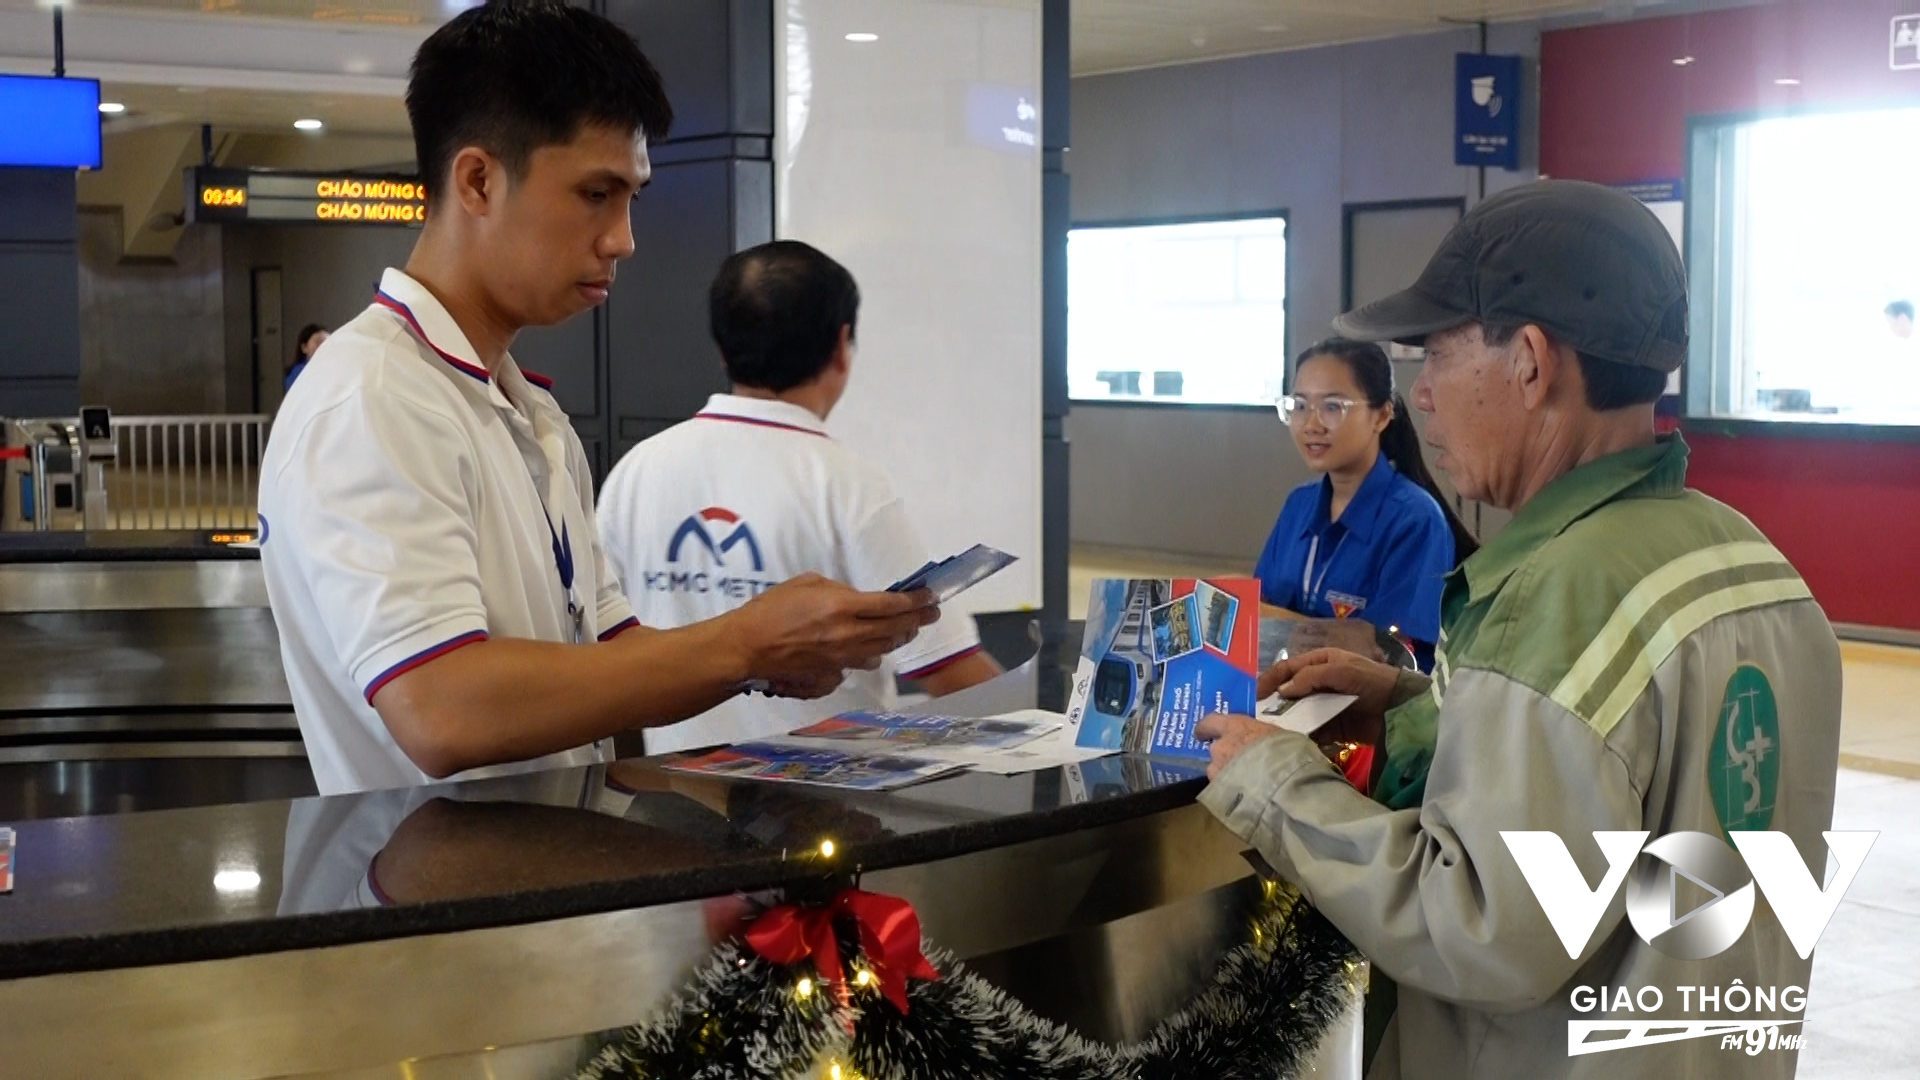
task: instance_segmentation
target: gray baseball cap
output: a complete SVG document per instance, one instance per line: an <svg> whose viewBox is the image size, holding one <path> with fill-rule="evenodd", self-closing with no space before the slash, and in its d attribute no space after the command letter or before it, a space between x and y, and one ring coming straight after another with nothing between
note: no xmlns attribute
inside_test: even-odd
<svg viewBox="0 0 1920 1080"><path fill-rule="evenodd" d="M1580 352L1611 361L1672 372L1684 364L1688 342L1686 276L1679 253L1664 226L1649 209L1624 192L1583 181L1545 180L1503 192L1480 203L1446 236L1413 287L1335 318L1334 332L1352 339L1420 344L1427 335L1473 322L1501 325L1535 324Z"/></svg>

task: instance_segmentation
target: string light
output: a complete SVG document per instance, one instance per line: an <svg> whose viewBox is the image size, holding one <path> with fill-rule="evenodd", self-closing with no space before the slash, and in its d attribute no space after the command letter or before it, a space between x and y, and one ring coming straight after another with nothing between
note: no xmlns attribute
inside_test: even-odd
<svg viewBox="0 0 1920 1080"><path fill-rule="evenodd" d="M822 857L830 859L834 856L836 849L834 841L830 839L826 839L821 842L819 849Z"/></svg>
<svg viewBox="0 0 1920 1080"><path fill-rule="evenodd" d="M796 987L796 993L799 998L804 999L810 997L813 991L813 985L811 979L807 978L802 978L798 983Z"/></svg>
<svg viewBox="0 0 1920 1080"><path fill-rule="evenodd" d="M865 969L859 969L855 976L854 982L861 987L865 987L871 984L873 980L871 972Z"/></svg>

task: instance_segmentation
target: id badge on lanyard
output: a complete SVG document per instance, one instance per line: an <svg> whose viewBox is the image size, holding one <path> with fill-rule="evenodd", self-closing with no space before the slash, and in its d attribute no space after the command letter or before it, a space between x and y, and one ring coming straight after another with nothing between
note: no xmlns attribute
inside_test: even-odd
<svg viewBox="0 0 1920 1080"><path fill-rule="evenodd" d="M536 437L548 466L546 490L541 493L542 509L549 532L556 571L565 596L567 628L570 642L577 645L586 642L585 612L576 588L576 569L564 506L558 486L566 472L563 466L564 456L552 453L555 448L548 445L553 436L536 428ZM561 505L559 528L555 528L552 509Z"/></svg>
<svg viewBox="0 0 1920 1080"><path fill-rule="evenodd" d="M571 644L579 645L585 642L584 608L579 602L574 585L574 564L567 525L563 513L560 531L555 532L550 513L545 518L548 525L556 568L562 588L565 593L567 618Z"/></svg>

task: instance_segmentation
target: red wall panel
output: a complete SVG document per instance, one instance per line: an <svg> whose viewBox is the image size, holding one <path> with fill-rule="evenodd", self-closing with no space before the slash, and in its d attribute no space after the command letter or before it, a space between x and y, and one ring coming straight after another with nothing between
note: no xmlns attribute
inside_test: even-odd
<svg viewBox="0 0 1920 1080"><path fill-rule="evenodd" d="M1691 449L1689 485L1740 510L1754 522L1797 567L1834 621L1920 630L1920 443L1847 441L1833 438L1717 435L1692 430L1685 435Z"/></svg>
<svg viewBox="0 0 1920 1080"><path fill-rule="evenodd" d="M1683 176L1686 126L1689 116L1920 103L1920 70L1893 71L1888 63L1891 19L1910 12L1911 0L1818 0L1733 9L1699 15L1605 24L1544 34L1541 47L1540 158L1545 175L1612 183ZM1796 79L1798 85L1779 85L1777 79Z"/></svg>
<svg viewBox="0 0 1920 1080"><path fill-rule="evenodd" d="M1684 176L1687 124L1694 116L1920 104L1920 71L1893 71L1889 64L1890 20L1917 8L1910 0L1800 0L1696 15L1605 24L1545 34L1541 47L1540 157L1543 174L1610 184ZM1735 437L1682 426L1693 451L1690 483L1750 517L1799 568L1831 619L1838 621L1920 631L1920 442L1842 439L1782 432Z"/></svg>

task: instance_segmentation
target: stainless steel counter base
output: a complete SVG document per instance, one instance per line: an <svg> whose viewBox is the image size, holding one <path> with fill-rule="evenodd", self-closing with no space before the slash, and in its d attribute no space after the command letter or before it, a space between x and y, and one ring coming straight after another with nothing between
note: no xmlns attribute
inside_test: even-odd
<svg viewBox="0 0 1920 1080"><path fill-rule="evenodd" d="M444 1078L559 1078L594 1045L594 1035L644 1020L675 994L710 949L706 902L697 901L532 924L180 965L80 973L0 982L0 1041L9 1074L47 1078L139 1075L154 1080L258 1080L269 1077ZM1094 1038L1134 1038L1194 991L1233 937L1250 895L1240 843L1196 805L1129 822L866 876L862 887L906 897L917 906L928 938L969 960L1044 1015L1084 1017ZM1058 969L1063 956L1088 974L1062 1001Z"/></svg>

